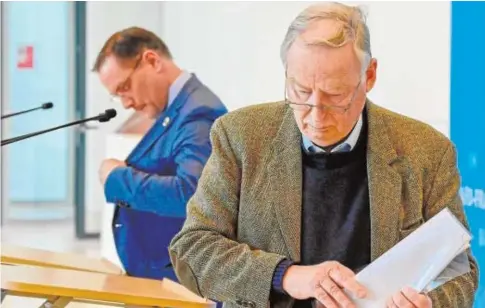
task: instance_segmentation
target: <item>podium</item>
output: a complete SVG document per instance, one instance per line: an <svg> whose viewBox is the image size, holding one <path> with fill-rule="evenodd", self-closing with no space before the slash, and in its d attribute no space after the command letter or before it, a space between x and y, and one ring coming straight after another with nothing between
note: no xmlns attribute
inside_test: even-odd
<svg viewBox="0 0 485 308"><path fill-rule="evenodd" d="M5 243L1 243L1 264L20 265L30 265L34 266L74 270L92 272L111 274L122 274L122 269L106 259L100 259L90 258L75 254L60 252L55 252L44 250L13 245Z"/></svg>
<svg viewBox="0 0 485 308"><path fill-rule="evenodd" d="M101 246L102 259L90 258L75 254L55 252L18 246L5 243L1 244L1 278L2 300L6 296L24 297L45 300L41 307L52 307L61 308L71 303L82 303L106 306L164 307L215 308L216 303L198 296L181 285L167 279L155 280L131 277L123 275L122 265L118 258L115 246L111 228L115 205L111 204L105 204L102 215ZM153 123L135 113L123 126L119 131L106 137L106 158L116 158L123 160L127 157Z"/></svg>
<svg viewBox="0 0 485 308"><path fill-rule="evenodd" d="M210 308L216 308L216 303L198 296L178 283L165 279L161 280L155 280L125 276L120 268L105 259L97 259L71 253L57 252L18 246L2 243L1 248L1 258L2 264L0 269L2 296L2 303L5 296L23 297L46 300L40 307L51 307L62 308L71 303L80 303L94 305L99 305L103 307L132 305L137 307Z"/></svg>
<svg viewBox="0 0 485 308"><path fill-rule="evenodd" d="M1 265L1 277L2 299L6 296L28 297L46 300L40 307L51 307L62 308L71 303L83 303L106 306L118 306L132 305L138 307L162 307L185 308L215 308L216 304L209 300L204 299L194 294L184 287L167 279L161 281L130 277L121 275L106 274L72 270L22 265L18 266L12 265Z"/></svg>

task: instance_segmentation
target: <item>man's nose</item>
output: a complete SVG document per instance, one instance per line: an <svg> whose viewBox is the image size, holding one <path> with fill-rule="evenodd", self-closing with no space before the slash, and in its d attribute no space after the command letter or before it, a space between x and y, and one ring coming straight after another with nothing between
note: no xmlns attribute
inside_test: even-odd
<svg viewBox="0 0 485 308"><path fill-rule="evenodd" d="M311 116L316 119L320 118L324 118L328 112L327 113L327 108L324 107L324 102L321 98L321 95L318 94L318 92L313 92L308 101L308 103L315 106L311 108Z"/></svg>
<svg viewBox="0 0 485 308"><path fill-rule="evenodd" d="M312 96L308 102L310 104L314 106L315 107L312 107L310 111L309 116L311 118L311 122L314 127L321 127L325 125L323 124L329 124L333 122L333 120L330 113L328 108L324 107L326 106L324 100L320 99L319 95L312 94Z"/></svg>
<svg viewBox="0 0 485 308"><path fill-rule="evenodd" d="M134 103L133 99L132 99L128 97L121 97L122 104L125 109L129 109L129 108L133 107Z"/></svg>
<svg viewBox="0 0 485 308"><path fill-rule="evenodd" d="M311 108L311 116L315 118L323 118L328 115L328 110L323 106L325 105L320 104L316 103L318 104L312 104L314 107Z"/></svg>

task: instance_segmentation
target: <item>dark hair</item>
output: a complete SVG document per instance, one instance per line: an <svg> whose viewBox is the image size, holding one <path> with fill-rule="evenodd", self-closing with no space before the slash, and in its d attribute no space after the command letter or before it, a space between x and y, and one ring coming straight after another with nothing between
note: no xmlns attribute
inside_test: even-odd
<svg viewBox="0 0 485 308"><path fill-rule="evenodd" d="M109 55L114 55L118 58L127 60L135 58L137 56L145 49L153 50L170 59L172 58L170 51L163 41L156 35L152 32L142 28L136 27L131 27L115 33L107 40L99 53L97 57L92 72L98 72L101 66Z"/></svg>

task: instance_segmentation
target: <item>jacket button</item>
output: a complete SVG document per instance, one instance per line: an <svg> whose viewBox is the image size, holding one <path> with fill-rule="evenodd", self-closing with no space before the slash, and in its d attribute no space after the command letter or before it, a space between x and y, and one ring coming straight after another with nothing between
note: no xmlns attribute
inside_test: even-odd
<svg viewBox="0 0 485 308"><path fill-rule="evenodd" d="M122 227L122 224L116 223L115 226L115 228L119 228Z"/></svg>

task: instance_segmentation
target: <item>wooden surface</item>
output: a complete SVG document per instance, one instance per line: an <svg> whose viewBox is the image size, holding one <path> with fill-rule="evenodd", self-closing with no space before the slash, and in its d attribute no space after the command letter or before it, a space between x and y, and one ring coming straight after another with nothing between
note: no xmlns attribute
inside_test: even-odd
<svg viewBox="0 0 485 308"><path fill-rule="evenodd" d="M2 243L0 248L2 264L20 264L65 269L69 269L93 272L115 274L122 274L122 270L117 266L105 259L101 259L89 258L81 255L66 253L55 252L31 248Z"/></svg>
<svg viewBox="0 0 485 308"><path fill-rule="evenodd" d="M73 297L75 299L84 299L144 306L169 307L208 308L215 308L215 303L199 297L177 283L165 279L161 281L137 278L119 275L106 274L60 269L30 266L1 265L1 288L19 294L23 294L27 296L41 295L46 297L55 296Z"/></svg>

